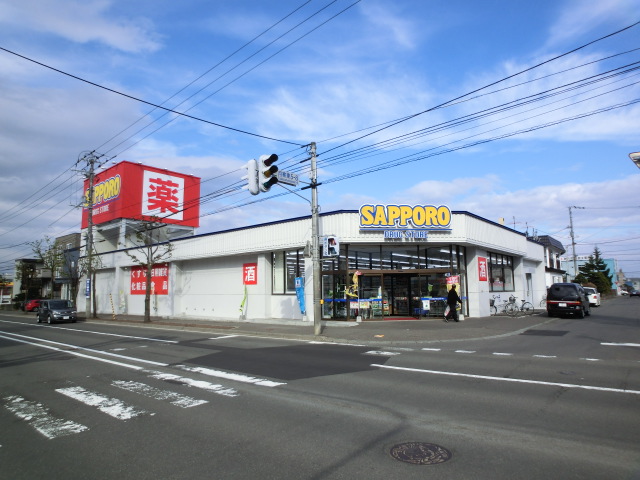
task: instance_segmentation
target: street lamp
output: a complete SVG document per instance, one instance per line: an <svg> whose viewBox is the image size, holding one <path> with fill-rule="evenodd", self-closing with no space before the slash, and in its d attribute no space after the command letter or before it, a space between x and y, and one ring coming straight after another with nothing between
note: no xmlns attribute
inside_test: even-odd
<svg viewBox="0 0 640 480"><path fill-rule="evenodd" d="M629 157L639 169L640 167L640 152L629 153Z"/></svg>

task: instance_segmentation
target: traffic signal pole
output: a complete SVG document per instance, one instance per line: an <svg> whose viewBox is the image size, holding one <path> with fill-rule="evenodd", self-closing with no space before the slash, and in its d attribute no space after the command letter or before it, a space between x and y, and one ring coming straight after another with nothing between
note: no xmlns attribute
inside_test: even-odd
<svg viewBox="0 0 640 480"><path fill-rule="evenodd" d="M311 169L311 178L312 200L311 204L312 212L312 249L313 275L313 306L314 328L314 335L320 335L322 330L322 325L321 321L322 317L321 290L321 273L319 253L319 222L317 184L316 142L310 142Z"/></svg>

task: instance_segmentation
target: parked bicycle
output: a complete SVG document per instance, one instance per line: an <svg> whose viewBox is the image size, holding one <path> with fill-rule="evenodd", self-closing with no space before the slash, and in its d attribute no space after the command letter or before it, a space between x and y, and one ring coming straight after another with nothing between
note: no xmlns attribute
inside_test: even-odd
<svg viewBox="0 0 640 480"><path fill-rule="evenodd" d="M504 300L501 304L496 302L500 300L500 295L494 295L492 299L490 299L490 309L491 315L495 315L502 314L511 316L515 316L518 312L518 308L515 303L507 300Z"/></svg>
<svg viewBox="0 0 640 480"><path fill-rule="evenodd" d="M526 299L521 299L522 305L518 307L517 304L517 297L513 296L510 296L510 301L513 301L513 303L515 307L516 314L519 312L525 313L523 314L528 315L532 315L534 312L534 308L532 303L525 300Z"/></svg>
<svg viewBox="0 0 640 480"><path fill-rule="evenodd" d="M547 295L545 294L540 302L539 307L542 308L546 308Z"/></svg>

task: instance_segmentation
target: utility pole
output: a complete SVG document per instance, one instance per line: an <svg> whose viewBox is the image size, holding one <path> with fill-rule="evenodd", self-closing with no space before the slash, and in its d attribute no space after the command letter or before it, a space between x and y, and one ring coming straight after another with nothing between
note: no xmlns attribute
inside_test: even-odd
<svg viewBox="0 0 640 480"><path fill-rule="evenodd" d="M86 199L87 217L86 252L87 264L86 297L85 312L86 318L92 317L92 291L93 287L92 283L93 265L93 212L94 192L95 170L95 163L97 159L93 152L91 152L82 156L78 161L86 161L89 169L87 176L89 184L88 194Z"/></svg>
<svg viewBox="0 0 640 480"><path fill-rule="evenodd" d="M322 327L321 321L322 317L321 290L321 273L319 253L319 213L317 187L317 172L316 143L311 141L310 145L311 167L311 178L312 200L311 204L312 212L312 252L313 274L313 304L314 326L314 335L321 335Z"/></svg>
<svg viewBox="0 0 640 480"><path fill-rule="evenodd" d="M569 208L568 206L570 218L570 234L572 242L572 250L574 270L573 273L573 280L577 275L577 263L575 247L575 241L573 225L572 214L572 208L577 209L585 209L585 207L570 206Z"/></svg>

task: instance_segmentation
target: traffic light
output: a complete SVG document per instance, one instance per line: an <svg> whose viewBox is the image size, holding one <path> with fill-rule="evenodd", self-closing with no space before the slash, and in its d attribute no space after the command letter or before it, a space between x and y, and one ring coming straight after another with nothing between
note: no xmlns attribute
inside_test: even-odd
<svg viewBox="0 0 640 480"><path fill-rule="evenodd" d="M274 164L278 159L278 155L274 154L270 155L263 155L259 157L258 174L258 182L260 191L264 192L268 192L272 186L279 182L276 174L279 168Z"/></svg>
<svg viewBox="0 0 640 480"><path fill-rule="evenodd" d="M249 180L247 185L249 190L252 195L259 195L260 191L258 176L258 165L256 160L254 159L248 161L246 166L247 170L247 176L242 178Z"/></svg>

